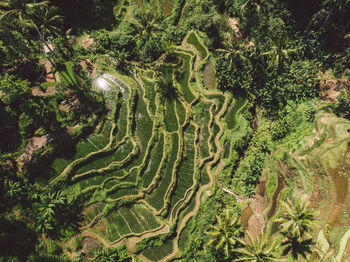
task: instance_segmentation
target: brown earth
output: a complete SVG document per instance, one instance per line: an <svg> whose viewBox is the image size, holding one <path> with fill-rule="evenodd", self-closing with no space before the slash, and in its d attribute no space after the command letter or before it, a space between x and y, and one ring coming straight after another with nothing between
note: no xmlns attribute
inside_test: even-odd
<svg viewBox="0 0 350 262"><path fill-rule="evenodd" d="M250 232L253 237L258 237L261 232L264 228L266 223L265 221L264 214L266 207L266 180L261 180L257 186L255 194L251 199L252 200L249 204L243 211L241 217L242 225L244 229Z"/></svg>
<svg viewBox="0 0 350 262"><path fill-rule="evenodd" d="M90 38L89 36L84 36L81 43L84 49L89 49L93 47L94 42L94 38Z"/></svg>
<svg viewBox="0 0 350 262"><path fill-rule="evenodd" d="M38 137L34 137L30 139L24 151L16 160L19 172L22 172L23 170L24 165L32 160L33 155L36 150L38 150L44 146L45 146L48 140L48 136L50 135L45 135Z"/></svg>
<svg viewBox="0 0 350 262"><path fill-rule="evenodd" d="M242 38L242 35L240 31L238 25L239 27L239 24L237 20L233 18L228 18L228 23L229 25L236 34L238 38Z"/></svg>
<svg viewBox="0 0 350 262"><path fill-rule="evenodd" d="M348 81L347 81L343 79L330 79L327 73L324 73L320 81L320 88L321 94L320 98L326 101L337 103L338 103L337 97L340 95L340 86L344 84L345 85L349 85Z"/></svg>
<svg viewBox="0 0 350 262"><path fill-rule="evenodd" d="M85 237L87 238L84 238L82 242L83 250L86 251L90 250L91 249L96 249L102 246L100 244L96 239L89 237Z"/></svg>
<svg viewBox="0 0 350 262"><path fill-rule="evenodd" d="M52 65L49 61L45 60L47 61L43 61L39 63L44 66L45 70L45 82L55 82L54 73L53 75L52 69ZM56 91L54 85L50 86L49 86L43 91L38 88L34 88L32 91L32 95L35 96L45 96L54 95Z"/></svg>

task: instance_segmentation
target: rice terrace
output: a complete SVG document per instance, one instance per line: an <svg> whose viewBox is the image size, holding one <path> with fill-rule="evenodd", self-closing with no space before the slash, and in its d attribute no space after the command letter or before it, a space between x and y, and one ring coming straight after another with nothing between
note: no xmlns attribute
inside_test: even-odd
<svg viewBox="0 0 350 262"><path fill-rule="evenodd" d="M138 261L280 261L343 262L350 261L350 218L349 197L350 155L350 23L344 22L350 10L350 2L322 0L313 1L203 0L65 0L33 1L2 0L0 7L0 261L22 262L71 261L123 262Z"/></svg>
<svg viewBox="0 0 350 262"><path fill-rule="evenodd" d="M175 47L170 61L166 61L159 70L163 70L176 86L176 100L164 98L157 84L156 72L152 70L136 69L131 77L113 72L106 73L101 76L108 84L104 91L111 104L109 115L85 141L77 145L76 155L71 159L57 158L50 168L50 180L44 182L52 186L65 185L67 191L84 196L87 199L83 213L85 217L79 236L92 236L107 246L115 246L121 243L126 243L128 247L136 249L141 240L155 236L167 238L162 246L145 249L139 256L154 261L175 257L186 248L186 239L190 237L190 219L197 214L202 199L212 195L214 188L214 179L224 164L223 154L224 126L227 127L226 114L232 115L232 121L239 116L234 113L244 108L244 103L238 108L228 108L236 102L234 96L215 90L209 90L203 86L202 68L208 62L209 52L199 39L195 32L190 32L181 45ZM226 130L227 135L241 136L239 126ZM174 69L179 67L184 71L183 77L177 82Z"/></svg>

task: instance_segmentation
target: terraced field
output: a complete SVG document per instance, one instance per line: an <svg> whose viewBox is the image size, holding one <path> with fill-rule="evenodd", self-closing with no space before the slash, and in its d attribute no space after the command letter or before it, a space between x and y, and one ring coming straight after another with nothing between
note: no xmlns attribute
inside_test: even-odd
<svg viewBox="0 0 350 262"><path fill-rule="evenodd" d="M70 159L56 159L52 164L49 184L58 188L63 187L74 197L81 197L85 198L84 220L81 224L81 233L72 239L84 236L93 237L106 247L125 243L132 253L137 247L139 259L152 261L167 260L181 255L179 245L184 245L184 231L188 237L189 230L187 225L192 217L196 215L203 197L209 197L214 189L216 178L223 160L223 146L228 138L240 129L229 126L228 130L226 120L236 120L235 127L241 118L239 114L245 103L215 89L205 87L203 83L202 69L209 60L209 52L201 42L196 32L190 32L184 40L182 45L175 48L173 53L182 65L183 73L179 79L171 63L165 64L166 72L170 74L177 95L172 98L165 98L161 89L156 80L156 72L144 69L135 69L131 75L123 75L113 72L107 73L101 76L109 85L104 91L109 100L110 110L108 117L83 143L78 144L75 156ZM162 238L162 245L148 246L145 250L138 246L139 241L152 237Z"/></svg>
<svg viewBox="0 0 350 262"><path fill-rule="evenodd" d="M312 136L307 137L293 153L293 157L289 164L298 169L301 180L298 185L305 192L309 192L309 196L312 208L316 209L321 219L320 228L315 234L316 244L317 247L309 258L309 261L318 261L322 258L332 257L337 261L346 261L349 257L350 251L349 230L348 226L350 213L346 203L349 199L348 193L349 189L349 160L350 122L346 120L329 113L319 113L316 117L315 123L316 123Z"/></svg>

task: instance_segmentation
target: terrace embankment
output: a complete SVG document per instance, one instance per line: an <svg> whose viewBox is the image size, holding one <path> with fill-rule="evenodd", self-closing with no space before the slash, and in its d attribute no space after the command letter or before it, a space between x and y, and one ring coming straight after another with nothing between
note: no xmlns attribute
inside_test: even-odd
<svg viewBox="0 0 350 262"><path fill-rule="evenodd" d="M106 90L110 112L106 120L98 131L77 145L75 156L58 158L52 163L49 184L57 187L68 184L67 192L74 192L73 196L85 199L84 220L81 224L81 233L65 244L69 247L74 239L78 241L83 236L94 239L103 246L110 247L125 243L130 252L136 252L140 259L148 261L162 261L181 256L179 244L185 237L189 237L187 228L191 218L197 215L201 202L214 193L216 180L223 168L223 139L225 135L228 108L236 108L232 114L236 120L245 104L216 89L215 80L215 71L209 57L209 52L196 33L192 30L185 38L180 46L175 47L171 58L162 57L160 70L167 84L171 84L173 90L169 94L164 92L160 83L159 73L149 69L135 69L132 76L111 72L102 75L109 86ZM165 239L160 246L144 245L144 241L157 238ZM205 79L209 80L210 86L206 87L203 82L203 72ZM174 68L182 65L181 74ZM82 251L70 249L76 254ZM208 69L202 69L206 63Z"/></svg>

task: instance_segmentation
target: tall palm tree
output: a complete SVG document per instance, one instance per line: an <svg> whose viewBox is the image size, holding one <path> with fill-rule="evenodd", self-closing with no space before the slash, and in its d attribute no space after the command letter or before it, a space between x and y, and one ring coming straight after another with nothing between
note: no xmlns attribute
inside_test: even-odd
<svg viewBox="0 0 350 262"><path fill-rule="evenodd" d="M268 236L262 232L258 238L254 238L247 230L247 236L249 241L239 240L242 246L241 248L234 249L233 252L237 253L241 257L231 261L241 261L262 262L286 261L283 259L277 258L275 254L280 250L280 245L275 242L274 241L271 245L268 240Z"/></svg>
<svg viewBox="0 0 350 262"><path fill-rule="evenodd" d="M270 58L270 62L267 68L267 70L275 70L279 71L282 67L284 61L289 59L290 58L290 54L295 53L297 53L295 49L288 48L289 41L286 36L285 34L280 37L274 41L270 38L267 39L270 43L270 50L266 52L261 54L263 56L269 56Z"/></svg>
<svg viewBox="0 0 350 262"><path fill-rule="evenodd" d="M332 16L336 16L341 17L344 15L347 15L347 11L346 9L349 4L350 4L350 0L324 0L321 5L321 7L320 11L322 12L321 16L325 17L323 21L322 26L326 25L328 21ZM314 23L315 21L319 19L319 12L316 12L313 16L308 25L305 31L307 32ZM341 24L337 24L337 27L348 28L349 22L350 21L346 21Z"/></svg>
<svg viewBox="0 0 350 262"><path fill-rule="evenodd" d="M223 54L225 58L229 60L230 65L231 67L235 60L236 61L243 60L248 61L247 57L243 54L242 50L243 46L238 43L238 41L235 41L231 35L230 35L228 39L222 42L222 43L224 47L223 49L216 49L216 51Z"/></svg>
<svg viewBox="0 0 350 262"><path fill-rule="evenodd" d="M39 36L41 41L43 41L48 48L50 48L40 31L38 26L35 22L35 13L38 8L47 8L50 1L34 2L34 3L30 0L5 0L0 2L0 25L12 19L17 19L22 27L26 29L30 28L34 28L37 32Z"/></svg>
<svg viewBox="0 0 350 262"><path fill-rule="evenodd" d="M350 5L350 0L324 0L322 4L322 8L324 8L328 5L330 6L330 10L324 22L324 25L328 20L328 19L333 12L341 13L345 8L349 3Z"/></svg>
<svg viewBox="0 0 350 262"><path fill-rule="evenodd" d="M294 205L289 199L287 202L282 202L283 211L281 217L274 222L280 223L281 231L287 238L293 239L297 239L298 241L302 241L304 234L310 231L312 227L316 225L315 218L313 211L309 209L309 202L306 200L303 201L297 200Z"/></svg>
<svg viewBox="0 0 350 262"><path fill-rule="evenodd" d="M57 14L58 12L58 8L54 6L43 6L36 9L33 14L33 20L38 26L39 31L40 31L44 39L48 39L46 38L51 35L56 36L62 34L62 31L57 26L63 23L63 16Z"/></svg>
<svg viewBox="0 0 350 262"><path fill-rule="evenodd" d="M159 18L154 16L154 13L150 10L145 10L145 12L143 12L139 10L137 10L136 15L135 13L134 19L131 20L132 25L135 27L138 32L137 36L140 37L145 37L149 38L151 36L156 36L158 32L162 30L159 24Z"/></svg>
<svg viewBox="0 0 350 262"><path fill-rule="evenodd" d="M11 19L17 19L24 28L33 28L38 33L40 40L52 53L53 51L51 46L40 30L44 29L45 34L48 32L52 33L54 31L58 32L53 24L62 20L62 17L54 15L53 11L57 11L57 9L49 7L49 1L33 2L30 0L4 0L0 2L0 25ZM58 64L47 55L48 60L59 70L59 66L56 65ZM68 81L64 75L63 77Z"/></svg>
<svg viewBox="0 0 350 262"><path fill-rule="evenodd" d="M40 7L47 7L50 1L34 2L30 0L2 0L0 3L0 22L2 23L10 19L16 18L20 21L22 25L27 26L32 26L33 24L33 14L36 9Z"/></svg>
<svg viewBox="0 0 350 262"><path fill-rule="evenodd" d="M38 34L41 41L52 51L50 46L47 42L44 36L47 32L55 34L59 31L58 30L55 24L62 22L63 18L62 16L56 15L57 10L58 9L52 6L49 6L50 1L33 2L30 0L5 0L0 2L0 24L1 24L12 19L17 19L24 29L34 29Z"/></svg>
<svg viewBox="0 0 350 262"><path fill-rule="evenodd" d="M231 249L238 244L238 239L241 233L241 226L238 217L234 218L229 210L225 210L224 215L220 217L221 216L216 216L217 221L215 225L211 225L211 231L206 232L211 238L207 245L211 245L215 244L215 249L218 250L223 249L225 256L228 257Z"/></svg>

